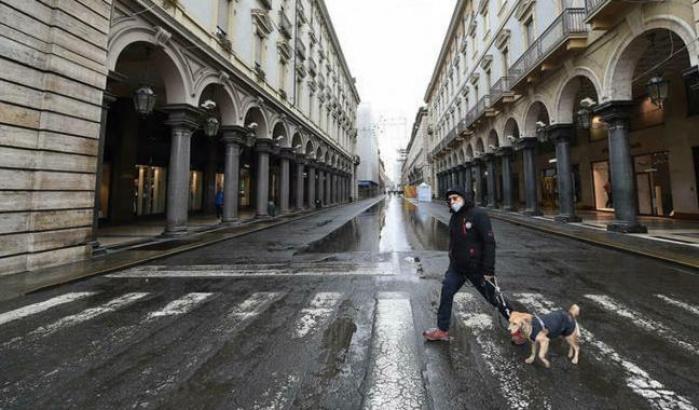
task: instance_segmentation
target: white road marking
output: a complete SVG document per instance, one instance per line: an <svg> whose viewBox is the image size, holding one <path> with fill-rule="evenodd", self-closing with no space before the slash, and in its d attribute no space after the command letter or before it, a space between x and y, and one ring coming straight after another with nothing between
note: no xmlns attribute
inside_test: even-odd
<svg viewBox="0 0 699 410"><path fill-rule="evenodd" d="M666 302L667 303L685 310L694 315L699 316L699 308L681 301L661 294L657 294L656 297Z"/></svg>
<svg viewBox="0 0 699 410"><path fill-rule="evenodd" d="M73 293L69 293L41 302L19 308L15 310L0 314L0 325L1 325L39 313L43 312L57 306L95 295L98 292L75 292Z"/></svg>
<svg viewBox="0 0 699 410"><path fill-rule="evenodd" d="M426 394L422 378L417 348L415 341L415 335L411 305L409 299L378 299L371 350L372 358L369 373L369 388L365 396L363 409L422 409L426 404Z"/></svg>
<svg viewBox="0 0 699 410"><path fill-rule="evenodd" d="M496 330L493 321L491 314L477 313L471 313L476 307L472 293L458 292L454 301L456 305L455 314L462 324L471 331L482 350L481 354L491 373L499 382L499 389L511 409L529 409L533 404L529 392L535 390L532 386L528 386L517 375L516 369L523 367L521 363L505 355L500 341L495 341L492 337ZM543 404L544 408L551 409L550 405L547 400Z"/></svg>
<svg viewBox="0 0 699 410"><path fill-rule="evenodd" d="M309 306L302 309L294 327L294 338L302 338L310 333L315 331L319 324L326 320L330 316L341 299L342 294L337 292L321 292L316 294L309 304Z"/></svg>
<svg viewBox="0 0 699 410"><path fill-rule="evenodd" d="M397 273L393 271L359 270L355 271L305 271L291 272L283 270L207 270L192 270L187 269L183 270L130 270L114 274L106 275L110 278L147 278L151 279L162 278L237 278L260 277L270 277L337 276L393 276Z"/></svg>
<svg viewBox="0 0 699 410"><path fill-rule="evenodd" d="M39 327L29 333L25 337L19 336L5 343L3 347L13 344L25 338L32 339L36 339L48 336L65 328L77 325L105 314L110 313L129 305L147 296L149 293L137 292L133 293L128 293L112 300L100 306L87 309L79 313L64 317L48 325Z"/></svg>
<svg viewBox="0 0 699 410"><path fill-rule="evenodd" d="M147 320L165 316L172 316L185 314L190 312L200 304L210 298L214 293L196 293L190 293L180 298L169 303L161 310L152 312L147 316Z"/></svg>
<svg viewBox="0 0 699 410"><path fill-rule="evenodd" d="M582 355L588 352L585 346L590 346L594 348L590 352L593 357L602 362L617 364L624 372L627 386L636 394L645 399L651 407L660 410L670 409L697 410L689 400L669 389L651 376L637 365L625 359L609 346L596 338L593 334L578 324L581 331L581 337L584 343ZM556 309L555 304L543 298L542 294L530 293L519 293L514 296L522 303L533 309L538 313L546 314Z"/></svg>
<svg viewBox="0 0 699 410"><path fill-rule="evenodd" d="M596 303L605 309L617 315L629 320L631 324L633 324L652 334L660 336L693 354L699 355L699 349L692 343L682 340L673 334L671 330L664 325L656 321L647 318L633 311L629 308L606 295L585 295L585 298L589 299Z"/></svg>

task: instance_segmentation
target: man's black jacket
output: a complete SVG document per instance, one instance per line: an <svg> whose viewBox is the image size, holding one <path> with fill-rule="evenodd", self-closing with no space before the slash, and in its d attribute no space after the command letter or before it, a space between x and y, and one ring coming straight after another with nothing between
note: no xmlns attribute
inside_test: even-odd
<svg viewBox="0 0 699 410"><path fill-rule="evenodd" d="M452 215L450 222L450 241L449 246L450 266L451 270L471 276L495 275L495 252L496 244L489 217L484 210L470 205L467 200L467 205Z"/></svg>

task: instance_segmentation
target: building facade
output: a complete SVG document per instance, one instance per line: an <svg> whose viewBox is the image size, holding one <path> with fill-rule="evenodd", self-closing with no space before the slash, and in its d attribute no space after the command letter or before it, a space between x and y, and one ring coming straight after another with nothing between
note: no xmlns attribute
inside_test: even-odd
<svg viewBox="0 0 699 410"><path fill-rule="evenodd" d="M423 183L433 186L431 166L428 160L427 131L427 108L421 107L416 115L411 134L410 140L406 148L407 156L401 171L402 184L415 187Z"/></svg>
<svg viewBox="0 0 699 410"><path fill-rule="evenodd" d="M357 116L358 131L357 142L357 155L362 159L357 169L358 193L360 198L366 198L375 196L379 194L383 191L380 177L379 166L380 155L377 136L377 125L374 119L372 108L368 103L361 103L358 109Z"/></svg>
<svg viewBox="0 0 699 410"><path fill-rule="evenodd" d="M89 257L100 246L96 241L98 228L162 220L164 236L177 236L187 232L190 214L213 212L216 192L224 192L223 223L230 224L246 217L264 218L305 208L347 202L356 188L356 111L360 99L323 0L85 0L58 2L43 0L0 0L0 89L0 268L0 274L28 271Z"/></svg>
<svg viewBox="0 0 699 410"><path fill-rule="evenodd" d="M637 221L639 215L681 218L699 218L699 138L699 88L697 36L699 13L697 0L627 2L608 0L459 0L426 94L429 121L428 144L440 193L450 186L461 186L473 193L478 204L537 215L543 211L557 214L560 221L577 221L580 209L615 213L608 229L624 232L645 232L645 227Z"/></svg>

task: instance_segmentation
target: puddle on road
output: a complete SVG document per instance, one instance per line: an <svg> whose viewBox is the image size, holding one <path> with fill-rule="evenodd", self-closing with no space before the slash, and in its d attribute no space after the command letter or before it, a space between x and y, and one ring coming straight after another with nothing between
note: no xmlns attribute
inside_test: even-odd
<svg viewBox="0 0 699 410"><path fill-rule="evenodd" d="M303 253L372 252L376 253L397 252L409 252L417 248L442 251L448 250L448 228L430 215L424 210L402 199L393 197L378 203L362 213L319 241L308 247Z"/></svg>

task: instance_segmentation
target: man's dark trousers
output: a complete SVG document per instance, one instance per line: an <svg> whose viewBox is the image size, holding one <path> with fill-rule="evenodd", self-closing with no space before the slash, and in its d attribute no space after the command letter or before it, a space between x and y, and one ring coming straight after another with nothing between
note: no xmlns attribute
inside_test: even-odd
<svg viewBox="0 0 699 410"><path fill-rule="evenodd" d="M506 320L509 319L508 309L511 313L512 309L507 299L504 306L498 302L493 285L484 279L483 275L469 275L458 273L450 269L446 273L443 282L438 313L438 328L443 331L448 331L450 324L452 312L453 300L455 295L461 288L468 279L477 291L492 305L497 308Z"/></svg>

